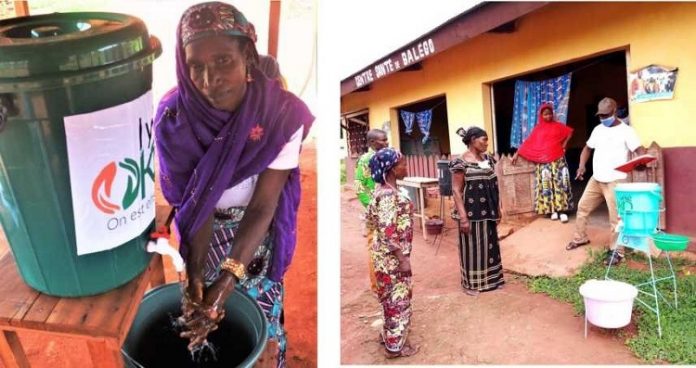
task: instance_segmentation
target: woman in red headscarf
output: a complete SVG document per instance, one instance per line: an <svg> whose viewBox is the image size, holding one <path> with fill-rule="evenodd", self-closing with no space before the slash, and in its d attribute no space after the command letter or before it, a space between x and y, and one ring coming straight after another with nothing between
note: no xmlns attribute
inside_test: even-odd
<svg viewBox="0 0 696 368"><path fill-rule="evenodd" d="M512 158L512 163L515 164L519 155L527 160L536 164L535 177L535 206L537 213L542 215L551 214L551 220L560 220L564 223L568 221L566 212L570 208L572 200L569 171L564 155L566 146L572 134L573 129L560 122L554 120L553 106L549 103L545 103L540 106L537 124L530 135L519 148Z"/></svg>

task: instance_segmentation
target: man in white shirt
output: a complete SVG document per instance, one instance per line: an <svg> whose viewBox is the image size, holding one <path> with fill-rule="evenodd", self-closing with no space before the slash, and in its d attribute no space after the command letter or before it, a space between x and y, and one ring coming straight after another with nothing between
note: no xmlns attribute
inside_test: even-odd
<svg viewBox="0 0 696 368"><path fill-rule="evenodd" d="M624 123L616 117L617 106L616 101L607 97L599 101L597 115L601 123L594 128L580 156L580 161L575 180L582 180L586 170L585 166L589 158L591 149L595 150L593 160L593 175L589 180L577 207L576 228L572 241L566 246L566 250L571 250L590 242L586 232L588 217L602 202L606 202L609 212L609 218L612 232L616 228L618 221L617 210L614 189L616 183L624 181L628 174L613 169L628 161L631 152L644 152L634 128ZM616 257L612 257L612 251L617 247L616 242L612 240L605 264L617 265L623 258L623 247L619 247Z"/></svg>

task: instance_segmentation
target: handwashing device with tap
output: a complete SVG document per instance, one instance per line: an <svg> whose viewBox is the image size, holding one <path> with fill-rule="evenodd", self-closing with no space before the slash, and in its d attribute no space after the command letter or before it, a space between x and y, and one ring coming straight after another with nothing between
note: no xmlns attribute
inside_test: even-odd
<svg viewBox="0 0 696 368"><path fill-rule="evenodd" d="M178 273L184 272L185 268L185 262L177 250L173 248L169 242L170 234L166 226L159 226L157 231L150 234L151 239L148 243L146 249L150 253L154 252L171 257L174 267Z"/></svg>

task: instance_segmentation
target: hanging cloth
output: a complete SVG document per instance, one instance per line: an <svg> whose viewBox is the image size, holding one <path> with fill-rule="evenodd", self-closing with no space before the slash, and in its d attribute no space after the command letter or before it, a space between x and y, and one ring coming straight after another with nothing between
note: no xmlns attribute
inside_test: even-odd
<svg viewBox="0 0 696 368"><path fill-rule="evenodd" d="M548 102L555 106L555 117L556 121L565 124L567 120L568 105L572 72L559 77L541 81L526 81L516 80L515 88L512 127L511 131L510 142L511 147L519 147L528 138L537 122L537 112L543 103Z"/></svg>
<svg viewBox="0 0 696 368"><path fill-rule="evenodd" d="M421 132L424 136L422 140L424 146L430 139L429 133L432 121L432 109L428 110L422 111L415 114L418 125Z"/></svg>
<svg viewBox="0 0 696 368"><path fill-rule="evenodd" d="M402 119L406 128L405 132L408 136L409 135L413 132L413 125L415 117L415 113L410 112L402 110L400 113Z"/></svg>

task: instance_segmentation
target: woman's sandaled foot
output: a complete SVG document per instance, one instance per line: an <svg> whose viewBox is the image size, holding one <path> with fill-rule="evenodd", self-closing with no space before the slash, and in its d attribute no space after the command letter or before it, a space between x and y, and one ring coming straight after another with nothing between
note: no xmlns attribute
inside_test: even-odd
<svg viewBox="0 0 696 368"><path fill-rule="evenodd" d="M464 293L470 296L477 296L481 293L477 290L471 289L466 289L465 287L464 292Z"/></svg>
<svg viewBox="0 0 696 368"><path fill-rule="evenodd" d="M569 251L575 249L579 247L590 243L590 241L588 240L579 242L572 240L574 241L569 242L565 249Z"/></svg>
<svg viewBox="0 0 696 368"><path fill-rule="evenodd" d="M419 346L411 346L410 344L406 344L399 352L395 352L385 351L385 355L387 359L392 359L400 357L408 357L416 354L419 350Z"/></svg>

